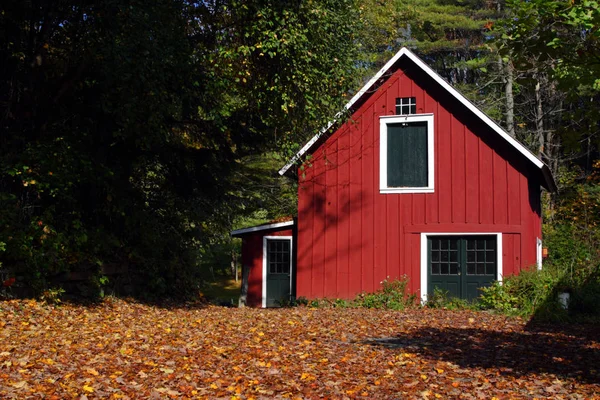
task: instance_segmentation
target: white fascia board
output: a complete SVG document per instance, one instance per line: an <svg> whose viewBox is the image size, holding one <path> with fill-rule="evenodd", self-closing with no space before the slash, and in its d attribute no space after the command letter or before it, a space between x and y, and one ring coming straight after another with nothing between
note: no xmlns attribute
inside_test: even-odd
<svg viewBox="0 0 600 400"><path fill-rule="evenodd" d="M269 230L284 227L291 226L295 225L293 219L292 221L288 221L258 226L246 228L235 230L230 232L230 236L236 236L244 234L249 233L266 230Z"/></svg>
<svg viewBox="0 0 600 400"><path fill-rule="evenodd" d="M447 82L436 72L413 53L407 50L405 54L410 59L439 84L478 117L526 157L537 167L541 169L545 164L530 151L519 142L511 136L501 127L472 103L463 95L454 88ZM402 48L401 52L406 49Z"/></svg>
<svg viewBox="0 0 600 400"><path fill-rule="evenodd" d="M402 48L395 56L391 58L377 74L346 104L345 109L348 110L387 72L402 56L406 56L460 102L523 155L538 168L544 171L548 167L530 151L514 138L509 135L506 131L471 102L463 95L455 89L430 67L407 48ZM279 172L280 175L284 175L294 163L298 161L314 144L336 121L339 116L339 112L333 121L329 123L327 127L320 130ZM546 180L550 190L557 187L551 175L544 173L545 180Z"/></svg>

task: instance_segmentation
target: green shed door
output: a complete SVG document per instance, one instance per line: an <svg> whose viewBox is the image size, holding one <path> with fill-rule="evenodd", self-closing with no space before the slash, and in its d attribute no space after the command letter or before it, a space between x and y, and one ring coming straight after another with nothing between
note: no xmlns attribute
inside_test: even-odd
<svg viewBox="0 0 600 400"><path fill-rule="evenodd" d="M471 301L480 296L479 288L490 285L497 277L497 244L496 236L468 236L464 237L456 236L430 236L428 240L428 294L432 295L436 287L452 296Z"/></svg>
<svg viewBox="0 0 600 400"><path fill-rule="evenodd" d="M291 239L266 239L266 264L267 269L266 284L266 307L276 307L280 306L285 302L289 302L291 294L291 287L290 283L291 275Z"/></svg>

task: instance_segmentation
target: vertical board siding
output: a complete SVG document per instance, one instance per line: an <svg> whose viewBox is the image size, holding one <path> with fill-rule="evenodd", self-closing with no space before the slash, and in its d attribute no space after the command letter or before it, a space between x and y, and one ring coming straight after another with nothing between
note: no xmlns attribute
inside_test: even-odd
<svg viewBox="0 0 600 400"><path fill-rule="evenodd" d="M480 199L479 160L479 138L475 135L468 131L467 130L465 137L465 189L466 193L465 197L466 205L466 216L465 214L466 223L473 224L477 224L479 221L480 205Z"/></svg>
<svg viewBox="0 0 600 400"><path fill-rule="evenodd" d="M451 219L453 223L465 223L466 203L466 191L465 168L466 153L465 152L465 126L458 120L452 117L451 132L451 149L452 171L451 175L452 189L452 217Z"/></svg>
<svg viewBox="0 0 600 400"><path fill-rule="evenodd" d="M336 137L324 144L325 151L324 156L325 172L325 233L323 238L324 244L324 256L326 260L332 260L327 263L328 268L323 269L324 276L323 283L323 288L335 288L335 297L339 296L338 289L338 261L339 257L335 257L335 252L331 251L337 249L341 253L343 246L341 242L338 249L337 235L338 225L343 216L339 211L337 206L338 198L337 194L341 191L341 183L338 176L339 168L337 164L338 154L338 147L340 135L336 133Z"/></svg>
<svg viewBox="0 0 600 400"><path fill-rule="evenodd" d="M362 157L361 161L362 171L362 181L363 201L361 211L362 236L361 241L363 245L361 249L361 291L368 291L373 285L373 269L374 265L373 258L374 251L373 240L375 218L374 207L376 193L373 186L376 184L374 164L375 162L375 155L378 150L375 146L374 130L378 129L379 123L373 119L373 110L374 106L372 102L366 111L362 115L364 119L361 135L362 143Z"/></svg>
<svg viewBox="0 0 600 400"><path fill-rule="evenodd" d="M363 201L363 193L362 152L363 120L359 119L352 122L349 128L349 143L350 149L348 166L349 172L349 200L346 206L346 212L349 229L348 280L349 280L347 297L351 296L362 291L362 276L364 267L362 263L362 253L361 249L368 244L362 242L362 222L361 213Z"/></svg>
<svg viewBox="0 0 600 400"><path fill-rule="evenodd" d="M388 277L394 279L406 274L409 278L409 289L416 294L420 288L420 232L503 232L503 275L517 273L531 261L535 262L535 235L541 235L539 210L536 210L536 195L531 188L539 184L539 180L528 175L526 167L512 160L516 155L498 147L492 132L471 119L473 115L452 115L457 106L425 84L420 84L398 69L353 113L352 117L318 147L305 164L305 172L299 174L297 295L310 298L325 297L351 298L363 291L371 292L380 288L380 282ZM434 113L434 141L435 193L417 194L379 194L379 117L394 114L396 97L416 97L417 113Z"/></svg>
<svg viewBox="0 0 600 400"><path fill-rule="evenodd" d="M345 298L350 295L349 286L349 280L350 276L349 263L350 253L352 250L349 246L351 217L350 212L350 155L349 147L350 139L349 128L347 127L338 138L337 143L338 149L338 153L334 159L337 166L338 178L337 193L333 193L331 197L337 197L337 230L331 234L337 237L337 247L335 251L329 250L327 255L336 257L337 261L337 276L336 278L337 296Z"/></svg>

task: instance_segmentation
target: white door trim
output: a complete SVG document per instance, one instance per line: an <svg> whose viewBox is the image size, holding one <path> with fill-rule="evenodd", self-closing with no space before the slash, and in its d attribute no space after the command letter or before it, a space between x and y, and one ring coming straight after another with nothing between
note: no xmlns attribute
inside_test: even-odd
<svg viewBox="0 0 600 400"><path fill-rule="evenodd" d="M475 232L454 233L432 232L427 233L421 233L420 248L420 254L421 258L420 265L420 285L421 299L423 303L427 301L427 290L428 286L427 273L428 262L427 241L428 237L433 236L479 236L483 235L492 236L496 235L497 245L497 249L496 253L497 257L496 264L497 262L497 273L496 280L502 282L503 271L502 256L503 252L502 239L502 233L498 232Z"/></svg>
<svg viewBox="0 0 600 400"><path fill-rule="evenodd" d="M293 262L292 264L293 256L293 236L263 236L263 246L262 279L262 308L267 308L267 241L273 239L286 240L286 239L290 241L290 295L292 292L292 284Z"/></svg>

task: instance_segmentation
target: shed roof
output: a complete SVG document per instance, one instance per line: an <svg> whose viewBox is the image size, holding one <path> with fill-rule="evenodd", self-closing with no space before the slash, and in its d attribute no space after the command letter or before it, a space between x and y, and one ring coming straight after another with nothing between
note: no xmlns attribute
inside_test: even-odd
<svg viewBox="0 0 600 400"><path fill-rule="evenodd" d="M232 237L241 237L245 235L260 231L269 230L280 230L284 228L292 227L294 224L294 220L290 218L286 218L285 220L281 221L275 221L263 224L256 226L244 228L229 232Z"/></svg>
<svg viewBox="0 0 600 400"><path fill-rule="evenodd" d="M408 49L404 47L395 54L355 95L345 106L343 111L335 115L333 119L304 145L298 153L279 171L280 175L286 174L295 163L312 150L319 141L336 123L344 111L353 112L355 106L370 96L384 82L382 78L401 58L405 57L409 59L438 84L488 126L500 137L513 147L517 152L525 158L537 169L541 172L543 185L552 192L557 189L554 179L547 165L515 138L509 135L504 129L447 82L421 59Z"/></svg>

